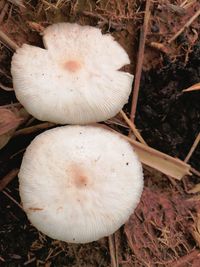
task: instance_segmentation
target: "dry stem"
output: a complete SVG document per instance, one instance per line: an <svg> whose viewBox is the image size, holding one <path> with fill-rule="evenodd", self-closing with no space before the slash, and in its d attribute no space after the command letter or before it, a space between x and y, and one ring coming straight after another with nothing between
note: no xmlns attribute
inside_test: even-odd
<svg viewBox="0 0 200 267"><path fill-rule="evenodd" d="M185 89L181 92L189 92L193 91L200 90L200 83L196 83L198 84L195 84L186 89Z"/></svg>
<svg viewBox="0 0 200 267"><path fill-rule="evenodd" d="M11 197L9 193L4 190L1 192L5 195L13 202L20 208L23 210L23 208L12 196Z"/></svg>
<svg viewBox="0 0 200 267"><path fill-rule="evenodd" d="M93 13L88 11L82 11L81 13L86 16L101 20L102 21L97 23L100 25L104 24L103 25L107 24L110 27L108 28L112 27L113 29L120 30L125 28L123 24L122 23L114 22L110 20L109 20L101 15L97 13Z"/></svg>
<svg viewBox="0 0 200 267"><path fill-rule="evenodd" d="M119 266L116 259L116 253L114 241L114 236L112 235L111 234L108 238L109 244L109 248L111 260L111 266L113 267L117 267Z"/></svg>
<svg viewBox="0 0 200 267"><path fill-rule="evenodd" d="M3 32L0 30L0 42L1 42L7 46L9 48L10 48L15 51L18 47L19 49L19 46L13 41Z"/></svg>
<svg viewBox="0 0 200 267"><path fill-rule="evenodd" d="M184 161L184 162L188 162L194 151L198 145L200 141L200 132L195 139L195 140L191 148Z"/></svg>
<svg viewBox="0 0 200 267"><path fill-rule="evenodd" d="M56 124L48 122L43 123L39 124L33 126L22 129L19 130L15 132L14 136L23 135L34 133L40 130L41 130L45 129L50 128L56 125Z"/></svg>
<svg viewBox="0 0 200 267"><path fill-rule="evenodd" d="M5 177L0 180L0 191L1 191L14 179L17 175L19 171L18 169L14 169L10 171Z"/></svg>
<svg viewBox="0 0 200 267"><path fill-rule="evenodd" d="M7 12L9 7L9 4L7 3L6 2L0 14L0 25L2 23Z"/></svg>
<svg viewBox="0 0 200 267"><path fill-rule="evenodd" d="M171 37L168 41L169 44L175 40L184 30L190 26L193 22L200 14L200 8L190 19L175 35Z"/></svg>
<svg viewBox="0 0 200 267"><path fill-rule="evenodd" d="M141 30L139 44L139 49L138 53L136 71L134 85L133 90L132 105L130 119L134 122L135 115L137 106L137 102L139 93L140 82L142 70L143 60L144 56L145 44L148 27L148 23L150 16L150 6L151 0L146 0L146 3L144 21L143 26Z"/></svg>
<svg viewBox="0 0 200 267"><path fill-rule="evenodd" d="M122 109L120 112L120 113L125 121L132 131L138 140L142 143L146 145L147 145L147 144L140 134L139 132L135 126L135 125L127 116L123 111Z"/></svg>
<svg viewBox="0 0 200 267"><path fill-rule="evenodd" d="M199 250L196 249L192 251L186 255L180 258L173 263L173 262L169 265L172 267L178 267L185 266L185 263L189 263L189 261L190 261L197 257L200 257L200 253Z"/></svg>
<svg viewBox="0 0 200 267"><path fill-rule="evenodd" d="M192 167L191 168L191 172L195 174L196 176L200 177L200 172L199 171Z"/></svg>

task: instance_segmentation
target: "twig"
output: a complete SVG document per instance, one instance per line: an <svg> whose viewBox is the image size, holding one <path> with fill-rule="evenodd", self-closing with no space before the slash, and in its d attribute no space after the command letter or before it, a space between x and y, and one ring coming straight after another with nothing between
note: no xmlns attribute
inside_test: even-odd
<svg viewBox="0 0 200 267"><path fill-rule="evenodd" d="M39 124L33 126L22 129L19 130L15 132L14 136L23 135L25 135L37 132L37 131L45 129L50 128L56 125L56 124L48 122L43 123Z"/></svg>
<svg viewBox="0 0 200 267"><path fill-rule="evenodd" d="M19 150L15 153L11 155L9 159L13 159L13 158L22 153L27 149L25 148L23 148Z"/></svg>
<svg viewBox="0 0 200 267"><path fill-rule="evenodd" d="M199 171L192 167L191 168L191 172L195 174L196 176L200 177L200 172Z"/></svg>
<svg viewBox="0 0 200 267"><path fill-rule="evenodd" d="M195 139L195 140L192 146L185 159L184 162L188 162L194 151L198 145L200 141L200 132Z"/></svg>
<svg viewBox="0 0 200 267"><path fill-rule="evenodd" d="M186 89L182 90L182 92L189 92L193 91L200 90L200 83L196 83L198 84L195 84Z"/></svg>
<svg viewBox="0 0 200 267"><path fill-rule="evenodd" d="M119 260L121 263L122 258L121 257L120 244L121 238L120 233L120 229L118 229L114 234L115 249L116 253L116 263L118 267L119 265Z"/></svg>
<svg viewBox="0 0 200 267"><path fill-rule="evenodd" d="M26 122L25 127L31 126L30 125L36 120L34 119L36 118L32 117Z"/></svg>
<svg viewBox="0 0 200 267"><path fill-rule="evenodd" d="M169 265L172 267L178 267L185 266L186 262L188 265L190 261L195 258L198 257L200 258L200 254L199 250L196 249L194 250L188 254L184 256L183 256L174 262L173 262Z"/></svg>
<svg viewBox="0 0 200 267"><path fill-rule="evenodd" d="M1 191L14 179L17 175L19 171L18 169L14 169L10 171L5 177L0 180L0 191Z"/></svg>
<svg viewBox="0 0 200 267"><path fill-rule="evenodd" d="M23 210L23 207L11 196L4 190L2 191L1 192L5 195L12 201L21 209Z"/></svg>
<svg viewBox="0 0 200 267"><path fill-rule="evenodd" d="M145 44L148 27L148 23L150 16L150 6L151 0L146 0L146 3L144 21L143 26L141 30L139 44L139 49L137 58L137 62L135 78L133 90L132 104L131 111L130 119L134 122L135 115L137 106L137 102L139 93L140 84L142 69L143 62L144 56Z"/></svg>
<svg viewBox="0 0 200 267"><path fill-rule="evenodd" d="M196 3L196 0L188 0L190 1L186 0L180 4L180 7L184 7L182 8L186 9L195 3Z"/></svg>
<svg viewBox="0 0 200 267"><path fill-rule="evenodd" d="M78 264L75 264L79 267L81 267L80 259L79 258L76 250L76 246L77 248L76 244L71 244L73 250L74 256L75 254L76 262Z"/></svg>
<svg viewBox="0 0 200 267"><path fill-rule="evenodd" d="M0 88L1 88L6 91L13 91L15 89L5 86L0 82Z"/></svg>
<svg viewBox="0 0 200 267"><path fill-rule="evenodd" d="M189 20L175 35L171 37L168 41L169 44L175 40L184 30L190 26L193 22L200 14L200 9L197 10L197 11Z"/></svg>
<svg viewBox="0 0 200 267"><path fill-rule="evenodd" d="M120 121L117 117L114 117L105 121L105 124L112 125L112 124L123 127L124 128L129 129L129 127L124 121Z"/></svg>
<svg viewBox="0 0 200 267"><path fill-rule="evenodd" d="M120 113L124 119L127 124L130 128L139 141L144 144L147 145L147 144L140 134L139 132L132 121L131 121L123 111L122 109L120 112Z"/></svg>
<svg viewBox="0 0 200 267"><path fill-rule="evenodd" d="M5 262L4 257L3 259L0 255L0 261Z"/></svg>
<svg viewBox="0 0 200 267"><path fill-rule="evenodd" d="M9 4L7 3L6 2L1 12L0 17L0 25L2 23L6 14L8 10Z"/></svg>
<svg viewBox="0 0 200 267"><path fill-rule="evenodd" d="M110 20L109 20L101 15L99 14L87 11L83 11L80 13L86 16L101 20L101 22L98 22L98 25L102 25L101 24L105 25L105 24L109 25L109 29L111 26L113 29L120 30L125 28L125 26L121 23L114 22Z"/></svg>
<svg viewBox="0 0 200 267"><path fill-rule="evenodd" d="M18 47L19 49L19 46L13 41L4 33L0 30L0 42L4 43L5 45L15 51Z"/></svg>
<svg viewBox="0 0 200 267"><path fill-rule="evenodd" d="M114 267L118 267L117 261L116 258L116 254L114 242L114 238L113 235L109 235L111 236L108 236L109 246L110 255L111 259L111 266Z"/></svg>
<svg viewBox="0 0 200 267"><path fill-rule="evenodd" d="M25 262L24 263L23 265L25 266L28 265L33 262L36 261L36 257L34 257Z"/></svg>
<svg viewBox="0 0 200 267"><path fill-rule="evenodd" d="M19 7L24 8L25 8L25 5L23 4L23 0L8 0L9 2Z"/></svg>
<svg viewBox="0 0 200 267"><path fill-rule="evenodd" d="M180 7L183 7L187 4L188 0L183 1L180 5Z"/></svg>
<svg viewBox="0 0 200 267"><path fill-rule="evenodd" d="M54 254L49 257L48 260L53 258L62 253L63 253L63 250L62 249L60 250ZM80 264L80 266L81 266L81 265Z"/></svg>

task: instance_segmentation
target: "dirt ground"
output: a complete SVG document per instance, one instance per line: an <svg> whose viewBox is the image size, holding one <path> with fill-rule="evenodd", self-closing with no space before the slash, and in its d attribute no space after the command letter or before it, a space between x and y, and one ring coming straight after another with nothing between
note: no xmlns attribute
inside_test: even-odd
<svg viewBox="0 0 200 267"><path fill-rule="evenodd" d="M16 176L4 189L0 183L0 266L11 267L31 266L58 267L79 266L96 267L120 266L127 267L155 267L159 266L182 267L200 267L200 183L200 148L198 144L188 161L194 170L191 176L187 176L178 181L144 165L145 187L141 200L135 212L126 224L111 238L104 238L98 241L84 245L73 245L51 239L38 232L29 222L20 204L18 189L18 180ZM147 144L174 157L185 159L200 131L200 90L182 93L182 90L200 82L200 16L197 16L188 26L187 24L197 13L200 8L200 1L190 0L157 0L151 2L145 50L135 122L137 127ZM90 25L101 28L103 32L112 34L119 43L125 48L131 60L131 65L124 68L135 75L136 69L140 35L144 19L146 1L138 0L74 0L70 1L64 0L0 0L0 30L4 33L17 45L25 43L43 47L41 33L44 28L53 23L60 22L76 22L82 25ZM15 177L24 152L29 143L39 133L43 130L36 126L41 123L27 114L17 102L12 87L12 80L10 72L10 63L14 51L10 45L0 42L0 111L5 107L24 120L17 129L18 122L15 115L7 127L11 127L9 131L3 133L3 114L0 118L0 181L9 173ZM110 120L109 125L125 135L128 131L123 120ZM129 103L123 108L128 117L131 111L132 102L130 97ZM44 129L53 125L45 124ZM180 29L184 30L176 36Z"/></svg>

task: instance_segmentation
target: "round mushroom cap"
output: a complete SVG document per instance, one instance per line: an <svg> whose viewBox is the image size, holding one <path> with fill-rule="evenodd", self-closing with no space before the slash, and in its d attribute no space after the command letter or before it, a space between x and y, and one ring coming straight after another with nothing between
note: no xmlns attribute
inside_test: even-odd
<svg viewBox="0 0 200 267"><path fill-rule="evenodd" d="M12 59L11 70L14 88L17 98L27 110L31 114L36 118L43 121L49 121L61 124L83 124L103 121L116 115L128 101L131 90L133 75L119 70L125 65L130 63L129 57L123 48L115 41L111 35L102 35L100 29L89 26L81 26L77 24L63 23L59 23L48 27L44 32L43 38L45 49L25 44L17 50Z"/></svg>
<svg viewBox="0 0 200 267"><path fill-rule="evenodd" d="M85 243L97 240L114 232L125 223L139 202L143 187L143 174L141 165L131 145L119 135L99 126L62 126L46 131L35 138L27 149L24 156L19 174L20 194L24 210L32 224L39 230L52 238L68 242L77 243Z"/></svg>

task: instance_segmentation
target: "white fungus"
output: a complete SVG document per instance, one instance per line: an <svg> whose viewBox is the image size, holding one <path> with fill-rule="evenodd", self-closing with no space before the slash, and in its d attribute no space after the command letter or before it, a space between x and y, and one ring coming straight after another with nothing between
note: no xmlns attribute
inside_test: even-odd
<svg viewBox="0 0 200 267"><path fill-rule="evenodd" d="M45 49L25 44L17 50L12 59L11 71L13 78L13 84L17 99L21 102L28 112L38 119L63 124L82 124L103 121L116 115L128 100L134 75L118 70L125 65L130 63L129 57L123 48L115 41L111 35L103 35L99 29L91 26L81 26L77 24L63 23L59 23L48 27L44 32L43 38Z"/></svg>
<svg viewBox="0 0 200 267"><path fill-rule="evenodd" d="M24 156L19 174L20 194L24 210L32 224L39 230L52 238L68 242L77 243L85 243L97 240L114 232L122 225L126 222L138 203L143 189L143 176L141 164L138 159L130 144L117 134L99 126L64 126L49 130L39 135L35 138L27 149Z"/></svg>

